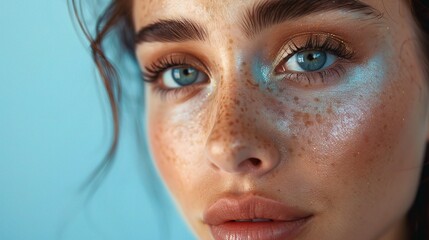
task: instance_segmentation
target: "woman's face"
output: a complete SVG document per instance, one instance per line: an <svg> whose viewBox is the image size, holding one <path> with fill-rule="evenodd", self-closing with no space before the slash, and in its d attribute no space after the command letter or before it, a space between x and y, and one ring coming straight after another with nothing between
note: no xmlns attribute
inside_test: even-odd
<svg viewBox="0 0 429 240"><path fill-rule="evenodd" d="M151 81L146 88L147 127L152 155L161 175L189 224L200 239L321 239L337 240L403 239L405 232L405 216L413 201L417 189L428 128L428 92L415 24L406 1L354 0L333 1L329 0L245 0L241 1L211 0L135 0L133 6L135 30L138 34L136 53L146 80Z"/></svg>

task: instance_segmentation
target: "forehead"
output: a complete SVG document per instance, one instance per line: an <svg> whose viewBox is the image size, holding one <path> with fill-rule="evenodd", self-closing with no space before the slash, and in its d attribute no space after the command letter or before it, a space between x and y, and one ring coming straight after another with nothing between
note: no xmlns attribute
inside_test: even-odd
<svg viewBox="0 0 429 240"><path fill-rule="evenodd" d="M263 2L271 2L277 0L241 0L239 1L225 0L144 0L134 0L133 5L133 17L136 30L146 25L162 19L172 19L183 18L195 20L206 25L214 24L213 25L225 24L230 26L236 24L243 15L245 11ZM392 0L388 1L372 0L363 0L354 2L360 2L368 5L394 20L402 16L400 13L406 5L404 4L405 0ZM301 2L298 0L279 0L286 3L290 2ZM308 0L301 0L303 2L301 5L305 6Z"/></svg>
<svg viewBox="0 0 429 240"><path fill-rule="evenodd" d="M199 20L201 22L217 19L225 19L226 17L233 16L238 14L237 8L240 6L249 6L253 3L258 2L258 0L243 0L237 1L215 0L179 0L181 1L173 0L134 0L133 9L133 16L136 27L148 24L160 19L166 19L183 18ZM228 20L234 20L229 18L228 18Z"/></svg>

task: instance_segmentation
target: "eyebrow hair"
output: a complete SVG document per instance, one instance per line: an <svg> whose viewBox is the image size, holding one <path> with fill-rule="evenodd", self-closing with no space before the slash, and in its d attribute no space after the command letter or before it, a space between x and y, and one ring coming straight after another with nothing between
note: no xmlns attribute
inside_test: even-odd
<svg viewBox="0 0 429 240"><path fill-rule="evenodd" d="M383 16L380 12L369 5L357 0L317 0L313 1L299 0L266 0L255 5L246 11L242 21L241 28L247 37L251 37L257 34L263 30L273 25L278 24L287 20L290 20L306 16L311 14L336 10L341 10L351 12L356 12L366 16L377 18L381 18Z"/></svg>
<svg viewBox="0 0 429 240"><path fill-rule="evenodd" d="M248 38L252 37L267 28L285 21L303 17L311 14L336 10L340 10L360 13L361 15L376 18L382 18L382 13L370 6L358 0L265 0L245 10L241 23L242 30ZM183 18L181 19L164 19L148 25L140 29L135 35L134 41L136 45L143 42L181 42L193 40L205 41L208 37L207 29L192 20Z"/></svg>
<svg viewBox="0 0 429 240"><path fill-rule="evenodd" d="M206 29L202 27L197 23L193 21L186 19L181 19L177 20L171 19L165 20L160 20L154 23L150 24L146 26L141 29L136 33L134 41L136 45L143 42L182 42L192 40L198 40L203 41L207 39L207 33Z"/></svg>

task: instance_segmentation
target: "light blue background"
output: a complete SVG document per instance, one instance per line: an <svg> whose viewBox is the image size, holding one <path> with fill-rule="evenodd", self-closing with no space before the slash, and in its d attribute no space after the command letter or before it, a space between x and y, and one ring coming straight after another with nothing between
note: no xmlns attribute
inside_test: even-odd
<svg viewBox="0 0 429 240"><path fill-rule="evenodd" d="M122 117L122 133L117 158L112 170L92 199L85 203L85 194L77 192L82 183L101 160L109 145L112 133L109 108L101 83L97 80L94 67L82 40L78 37L70 19L65 0L10 1L2 0L0 4L0 199L0 240L92 239L193 239L156 177L150 175L153 170L144 143L138 142L136 136L138 131L132 109L141 108L143 104L135 101ZM131 79L126 87L136 94L140 92L138 80ZM129 102L134 102L133 94L125 95Z"/></svg>

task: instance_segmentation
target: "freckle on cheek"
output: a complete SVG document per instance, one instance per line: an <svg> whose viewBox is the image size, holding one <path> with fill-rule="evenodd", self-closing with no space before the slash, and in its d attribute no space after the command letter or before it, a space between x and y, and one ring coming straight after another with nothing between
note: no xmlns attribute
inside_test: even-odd
<svg viewBox="0 0 429 240"><path fill-rule="evenodd" d="M298 103L299 99L299 97L295 96L294 99L295 103Z"/></svg>
<svg viewBox="0 0 429 240"><path fill-rule="evenodd" d="M293 120L295 123L299 123L300 122L306 127L310 127L314 125L316 120L317 123L321 123L323 122L322 118L320 114L317 114L313 116L308 113L293 111ZM316 119L313 119L314 118Z"/></svg>
<svg viewBox="0 0 429 240"><path fill-rule="evenodd" d="M320 114L316 114L316 120L318 124L322 124L323 123L323 119L321 115Z"/></svg>
<svg viewBox="0 0 429 240"><path fill-rule="evenodd" d="M331 105L330 105L327 110L326 112L331 115L333 114L333 110Z"/></svg>

